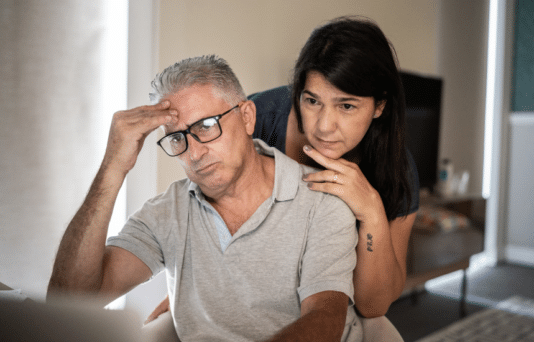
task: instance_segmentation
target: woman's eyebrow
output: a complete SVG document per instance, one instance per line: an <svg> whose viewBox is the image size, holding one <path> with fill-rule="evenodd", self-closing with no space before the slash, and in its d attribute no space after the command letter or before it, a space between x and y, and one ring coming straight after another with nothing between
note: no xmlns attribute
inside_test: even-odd
<svg viewBox="0 0 534 342"><path fill-rule="evenodd" d="M319 98L319 96L310 91L305 89L305 90L302 91L303 95L304 93L316 98Z"/></svg>
<svg viewBox="0 0 534 342"><path fill-rule="evenodd" d="M337 97L333 99L336 102L345 102L350 101L361 102L361 99L357 97ZM305 89L304 91L303 89L303 93L305 93L315 98L320 99L320 96L310 91Z"/></svg>
<svg viewBox="0 0 534 342"><path fill-rule="evenodd" d="M361 100L359 98L355 97L338 97L333 99L337 102L345 102L349 101L360 102Z"/></svg>

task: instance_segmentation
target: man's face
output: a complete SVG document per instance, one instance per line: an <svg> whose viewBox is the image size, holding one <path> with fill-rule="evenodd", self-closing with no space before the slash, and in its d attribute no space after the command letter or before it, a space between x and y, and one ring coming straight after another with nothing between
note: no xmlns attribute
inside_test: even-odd
<svg viewBox="0 0 534 342"><path fill-rule="evenodd" d="M204 193L209 196L232 184L241 174L247 151L246 147L250 142L249 124L243 118L240 106L220 118L219 122L222 132L221 136L211 142L201 143L194 139L190 134L185 135L188 142L188 147L186 151L177 157L189 179L199 185ZM185 130L198 120L224 113L238 103L228 103L214 94L211 85L195 85L167 96L163 99L171 101L171 108L178 110L178 122L173 125L165 125L165 134Z"/></svg>

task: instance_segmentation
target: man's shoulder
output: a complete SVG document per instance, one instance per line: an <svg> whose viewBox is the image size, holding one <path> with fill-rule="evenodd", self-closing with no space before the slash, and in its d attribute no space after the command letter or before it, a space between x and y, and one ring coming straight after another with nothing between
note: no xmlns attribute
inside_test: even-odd
<svg viewBox="0 0 534 342"><path fill-rule="evenodd" d="M165 217L164 213L180 207L187 206L188 202L189 201L177 200L187 198L192 182L186 178L171 183L165 191L147 200L143 205L141 209L137 211L137 215L141 214L144 215L156 214L158 216Z"/></svg>
<svg viewBox="0 0 534 342"><path fill-rule="evenodd" d="M302 164L298 164L300 169L299 180L299 190L300 196L306 197L313 201L316 213L323 215L333 215L344 220L350 220L351 222L355 221L355 217L352 211L345 202L335 195L309 189L306 182L302 180L302 175L310 173L318 172L321 170Z"/></svg>

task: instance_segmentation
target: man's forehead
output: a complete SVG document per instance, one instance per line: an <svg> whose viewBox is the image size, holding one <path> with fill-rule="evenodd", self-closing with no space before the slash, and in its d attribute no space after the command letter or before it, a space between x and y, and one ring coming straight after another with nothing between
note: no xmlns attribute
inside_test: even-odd
<svg viewBox="0 0 534 342"><path fill-rule="evenodd" d="M162 101L167 100L171 102L170 108L178 111L178 122L171 124L165 124L164 128L167 133L174 131L187 129L188 126L204 118L220 114L221 110L225 109L228 105L224 99L215 91L211 85L195 85L181 89L165 96Z"/></svg>

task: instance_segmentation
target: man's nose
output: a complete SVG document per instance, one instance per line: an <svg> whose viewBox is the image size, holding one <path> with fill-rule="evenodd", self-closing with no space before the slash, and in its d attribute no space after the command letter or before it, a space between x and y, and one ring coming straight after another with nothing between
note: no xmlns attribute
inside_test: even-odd
<svg viewBox="0 0 534 342"><path fill-rule="evenodd" d="M190 156L188 156L190 160L194 162L199 160L207 153L208 149L206 145L197 141L197 140L192 137L193 136L188 135L187 137L188 141L188 150L185 152Z"/></svg>

